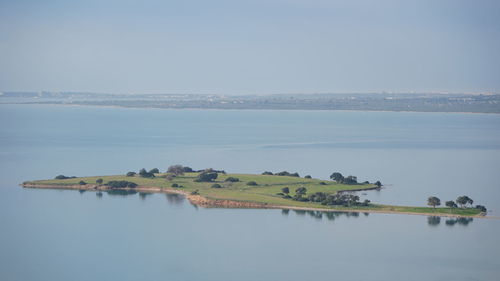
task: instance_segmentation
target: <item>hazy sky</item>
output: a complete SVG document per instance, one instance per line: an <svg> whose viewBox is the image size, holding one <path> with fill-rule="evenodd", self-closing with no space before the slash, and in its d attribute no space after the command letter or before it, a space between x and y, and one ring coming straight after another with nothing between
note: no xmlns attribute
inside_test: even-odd
<svg viewBox="0 0 500 281"><path fill-rule="evenodd" d="M377 0L364 1L292 0L182 0L178 1L130 0L42 1L0 0L0 91L82 91L120 93L221 93L226 94L403 91L500 91L500 1L420 0L397 1Z"/></svg>

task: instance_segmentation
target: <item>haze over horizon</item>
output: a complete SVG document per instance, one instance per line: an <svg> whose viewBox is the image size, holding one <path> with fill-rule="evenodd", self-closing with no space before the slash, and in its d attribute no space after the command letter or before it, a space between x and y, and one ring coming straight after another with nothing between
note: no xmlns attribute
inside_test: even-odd
<svg viewBox="0 0 500 281"><path fill-rule="evenodd" d="M500 92L500 1L390 1L300 1L296 0L214 1L94 1L0 1L0 91L56 91L118 93L268 94L289 93L416 92Z"/></svg>

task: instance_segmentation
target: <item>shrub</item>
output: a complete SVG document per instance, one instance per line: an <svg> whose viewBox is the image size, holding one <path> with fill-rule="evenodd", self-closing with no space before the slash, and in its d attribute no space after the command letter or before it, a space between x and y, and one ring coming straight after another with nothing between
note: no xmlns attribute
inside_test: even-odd
<svg viewBox="0 0 500 281"><path fill-rule="evenodd" d="M176 183L174 183L170 186L173 187L177 187L180 186Z"/></svg>
<svg viewBox="0 0 500 281"><path fill-rule="evenodd" d="M198 189L193 191L192 190L191 195L199 195L199 190Z"/></svg>
<svg viewBox="0 0 500 281"><path fill-rule="evenodd" d="M73 177L68 177L63 175L59 175L54 178L56 179L66 179L75 178Z"/></svg>
<svg viewBox="0 0 500 281"><path fill-rule="evenodd" d="M80 182L79 180L79 185L86 185L86 182L82 180Z"/></svg>
<svg viewBox="0 0 500 281"><path fill-rule="evenodd" d="M311 179L312 178L311 175L307 175L303 178Z"/></svg>
<svg viewBox="0 0 500 281"><path fill-rule="evenodd" d="M217 172L201 172L195 180L195 182L210 182L215 180L218 176Z"/></svg>
<svg viewBox="0 0 500 281"><path fill-rule="evenodd" d="M485 206L481 205L476 205L475 208L480 210L482 212L487 212L487 210Z"/></svg>
<svg viewBox="0 0 500 281"><path fill-rule="evenodd" d="M137 185L136 183L127 181L110 181L104 185L108 186L113 189L114 188L123 188L127 187L131 188L135 188Z"/></svg>
<svg viewBox="0 0 500 281"><path fill-rule="evenodd" d="M135 172L129 171L131 172L127 172L126 175L128 177L133 177L137 174Z"/></svg>
<svg viewBox="0 0 500 281"><path fill-rule="evenodd" d="M214 184L210 187L213 188L221 188L223 187L219 184Z"/></svg>
<svg viewBox="0 0 500 281"><path fill-rule="evenodd" d="M246 183L246 185L251 186L257 186L258 184L254 181L250 181Z"/></svg>
<svg viewBox="0 0 500 281"><path fill-rule="evenodd" d="M239 179L234 177L229 177L225 179L225 182L239 182Z"/></svg>
<svg viewBox="0 0 500 281"><path fill-rule="evenodd" d="M100 178L96 180L97 185L98 184L102 184L103 183L103 179L101 178Z"/></svg>

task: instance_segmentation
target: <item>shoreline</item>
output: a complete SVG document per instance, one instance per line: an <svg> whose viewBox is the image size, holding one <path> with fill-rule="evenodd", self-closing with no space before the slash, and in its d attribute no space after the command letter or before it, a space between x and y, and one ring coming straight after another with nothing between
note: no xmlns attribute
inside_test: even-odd
<svg viewBox="0 0 500 281"><path fill-rule="evenodd" d="M411 212L384 210L340 209L308 207L303 207L280 205L275 205L264 203L231 200L215 199L208 198L200 195L194 195L187 191L169 188L154 187L148 186L138 186L135 188L119 188L111 189L106 186L93 184L81 185L72 185L28 184L21 184L22 188L45 189L82 190L99 192L115 190L132 191L148 193L169 193L183 195L193 205L205 208L224 208L247 209L280 209L327 212L345 212L368 213L393 214L408 215L435 216L441 217L464 218L475 218L496 219L500 219L500 217L489 216L485 215L473 215L469 216L443 213L434 214L417 212Z"/></svg>
<svg viewBox="0 0 500 281"><path fill-rule="evenodd" d="M352 112L383 112L388 113L392 112L397 113L438 113L461 114L479 114L498 115L500 112L485 112L463 111L422 111L400 110L375 110L343 109L311 109L279 108L264 108L266 109L258 108L213 108L191 107L160 107L146 106L142 107L138 106L110 105L82 104L46 103L40 103L18 102L16 103L0 103L0 105L39 105L62 106L87 107L107 108L138 109L174 110L202 110L225 111L253 110L256 111L329 111Z"/></svg>

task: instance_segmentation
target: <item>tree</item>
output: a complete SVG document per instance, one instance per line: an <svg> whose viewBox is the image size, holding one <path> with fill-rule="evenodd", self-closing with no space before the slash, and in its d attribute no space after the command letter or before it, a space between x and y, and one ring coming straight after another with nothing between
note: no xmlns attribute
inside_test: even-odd
<svg viewBox="0 0 500 281"><path fill-rule="evenodd" d="M273 175L273 173L268 171L266 171L261 174L263 175Z"/></svg>
<svg viewBox="0 0 500 281"><path fill-rule="evenodd" d="M167 169L167 173L170 173L176 175L183 175L185 171L184 167L181 165L172 165ZM192 170L191 168L187 167L188 168Z"/></svg>
<svg viewBox="0 0 500 281"><path fill-rule="evenodd" d="M101 178L100 178L96 180L97 185L98 184L102 184L103 183L103 179Z"/></svg>
<svg viewBox="0 0 500 281"><path fill-rule="evenodd" d="M128 177L132 177L136 175L136 173L131 171L129 172L127 172L126 176Z"/></svg>
<svg viewBox="0 0 500 281"><path fill-rule="evenodd" d="M457 208L457 204L453 201L446 201L445 204L447 207L452 208Z"/></svg>
<svg viewBox="0 0 500 281"><path fill-rule="evenodd" d="M295 190L297 195L305 195L307 191L308 190L304 187L300 187Z"/></svg>
<svg viewBox="0 0 500 281"><path fill-rule="evenodd" d="M59 175L54 178L56 179L66 179L71 178L63 175Z"/></svg>
<svg viewBox="0 0 500 281"><path fill-rule="evenodd" d="M376 181L375 184L379 189L382 185L383 184L379 181Z"/></svg>
<svg viewBox="0 0 500 281"><path fill-rule="evenodd" d="M175 188L178 187L178 184L176 183L174 183L170 186Z"/></svg>
<svg viewBox="0 0 500 281"><path fill-rule="evenodd" d="M289 192L289 187L285 187L280 190L285 194L289 194L290 190Z"/></svg>
<svg viewBox="0 0 500 281"><path fill-rule="evenodd" d="M147 172L143 167L139 172L139 174L141 177L150 178L154 177L154 173Z"/></svg>
<svg viewBox="0 0 500 281"><path fill-rule="evenodd" d="M158 173L160 172L158 168L154 168L150 170L149 173L153 174Z"/></svg>
<svg viewBox="0 0 500 281"><path fill-rule="evenodd" d="M485 206L481 205L476 205L475 208L480 210L482 212L487 212L487 210Z"/></svg>
<svg viewBox="0 0 500 281"><path fill-rule="evenodd" d="M311 175L307 175L303 178L311 179L312 178Z"/></svg>
<svg viewBox="0 0 500 281"><path fill-rule="evenodd" d="M79 180L79 185L86 185L86 182L82 180L80 182Z"/></svg>
<svg viewBox="0 0 500 281"><path fill-rule="evenodd" d="M197 182L210 182L215 180L216 178L217 180L218 174L215 172L201 172L197 177L195 180Z"/></svg>
<svg viewBox="0 0 500 281"><path fill-rule="evenodd" d="M432 206L434 209L437 206L441 205L440 199L434 196L432 196L428 198L428 200L427 205Z"/></svg>
<svg viewBox="0 0 500 281"><path fill-rule="evenodd" d="M334 172L334 174L333 172L331 176L330 174L330 178L338 183L342 183L344 179L343 175L342 174L338 172Z"/></svg>
<svg viewBox="0 0 500 281"><path fill-rule="evenodd" d="M456 200L457 204L459 204L462 208L466 206L467 204L471 204L472 206L473 200L467 196L463 195L465 196L459 196Z"/></svg>

